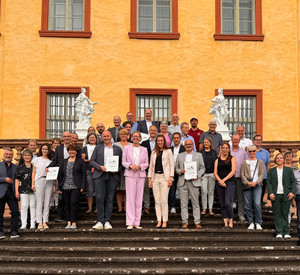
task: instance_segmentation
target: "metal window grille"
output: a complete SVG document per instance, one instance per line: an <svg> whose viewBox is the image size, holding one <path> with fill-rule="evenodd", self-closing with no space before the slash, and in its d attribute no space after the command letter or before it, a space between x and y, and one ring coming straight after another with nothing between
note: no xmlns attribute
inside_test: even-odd
<svg viewBox="0 0 300 275"><path fill-rule="evenodd" d="M69 93L65 94L60 93L58 94L54 94L50 93L52 94L47 94L47 101L46 124L46 138L51 139L57 137L61 137L64 131L68 131L72 132L75 128L75 124L78 122L78 118L75 112L75 100L78 94L73 94Z"/></svg>
<svg viewBox="0 0 300 275"><path fill-rule="evenodd" d="M221 8L222 16L222 34L255 34L256 29L255 28L255 0L222 0L222 10Z"/></svg>
<svg viewBox="0 0 300 275"><path fill-rule="evenodd" d="M172 0L137 0L137 26L138 32L151 32L168 33L172 32L171 16L172 14Z"/></svg>
<svg viewBox="0 0 300 275"><path fill-rule="evenodd" d="M172 110L171 109L172 106L171 101L171 96L161 96L137 95L136 98L136 119L138 122L143 120L145 119L144 115L145 109L150 108L152 111L152 118L154 122L160 123L161 121L165 121L170 122L171 114Z"/></svg>
<svg viewBox="0 0 300 275"><path fill-rule="evenodd" d="M228 126L231 136L236 130L237 126L242 125L245 129L245 137L252 139L255 134L256 136L256 120L257 122L256 113L256 96L224 96L228 101L229 114L225 120L225 124Z"/></svg>
<svg viewBox="0 0 300 275"><path fill-rule="evenodd" d="M66 31L64 30L79 31L84 31L84 0L50 0L49 5L50 5L49 10L49 30Z"/></svg>

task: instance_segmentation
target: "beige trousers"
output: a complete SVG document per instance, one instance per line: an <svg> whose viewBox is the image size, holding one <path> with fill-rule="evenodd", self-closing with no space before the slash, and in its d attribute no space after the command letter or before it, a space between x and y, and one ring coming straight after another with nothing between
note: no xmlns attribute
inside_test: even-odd
<svg viewBox="0 0 300 275"><path fill-rule="evenodd" d="M165 178L164 174L155 174L154 179L152 183L153 193L155 201L155 208L157 219L157 221L161 221L165 222L168 221L168 197L169 191L168 182Z"/></svg>

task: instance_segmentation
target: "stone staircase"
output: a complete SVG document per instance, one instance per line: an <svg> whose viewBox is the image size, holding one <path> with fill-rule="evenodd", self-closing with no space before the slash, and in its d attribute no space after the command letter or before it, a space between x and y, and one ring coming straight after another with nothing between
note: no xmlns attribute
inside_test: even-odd
<svg viewBox="0 0 300 275"><path fill-rule="evenodd" d="M204 273L217 274L300 274L300 248L297 244L296 223L294 219L292 223L292 239L287 240L275 238L273 218L270 208L263 208L263 231L248 231L246 223L234 223L234 229L228 230L222 229L222 219L217 209L215 217L202 216L202 230L193 229L193 222L190 218L190 230L180 230L180 214L169 215L168 229L155 229L156 222L154 211L147 215L143 215L141 224L144 229L128 231L125 226L125 214L114 214L111 221L114 229L110 230L97 230L91 229L96 221L96 214L88 215L81 213L79 226L77 230L65 230L65 222L55 223L49 221L49 230L39 232L30 230L21 232L21 238L13 239L9 238L9 220L4 221L7 237L0 241L0 274L175 274L200 274ZM52 220L55 215L51 215Z"/></svg>

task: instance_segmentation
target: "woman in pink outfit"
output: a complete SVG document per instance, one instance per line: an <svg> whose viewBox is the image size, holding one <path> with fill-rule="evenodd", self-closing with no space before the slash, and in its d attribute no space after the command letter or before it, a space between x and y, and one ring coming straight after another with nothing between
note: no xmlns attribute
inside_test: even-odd
<svg viewBox="0 0 300 275"><path fill-rule="evenodd" d="M139 143L141 140L141 135L139 131L133 132L131 137L133 144L124 147L122 163L125 168L125 172L126 194L126 219L127 229L143 229L140 225L141 214L142 210L142 203L144 187L144 184L146 176L146 170L148 166L148 155L146 147L141 147Z"/></svg>

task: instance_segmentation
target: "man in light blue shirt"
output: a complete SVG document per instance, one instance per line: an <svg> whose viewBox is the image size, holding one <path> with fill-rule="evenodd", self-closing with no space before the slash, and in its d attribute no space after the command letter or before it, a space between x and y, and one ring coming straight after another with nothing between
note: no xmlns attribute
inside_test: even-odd
<svg viewBox="0 0 300 275"><path fill-rule="evenodd" d="M134 116L132 112L128 112L126 115L127 121L130 121L132 124L132 128L130 133L132 133L137 130L138 124L137 122L134 122Z"/></svg>
<svg viewBox="0 0 300 275"><path fill-rule="evenodd" d="M186 140L192 140L193 142L193 151L197 152L196 151L196 147L195 145L194 138L192 136L188 135L189 129L189 124L187 122L183 122L182 124L181 122L181 139L180 144L182 144L184 146ZM171 146L174 146L174 144L172 141Z"/></svg>
<svg viewBox="0 0 300 275"><path fill-rule="evenodd" d="M256 158L262 160L264 165L265 171L263 183L262 188L262 196L261 201L262 205L264 205L263 202L266 186L267 174L270 168L270 156L269 152L261 147L262 141L262 136L260 135L255 135L253 139L253 143L256 147Z"/></svg>

